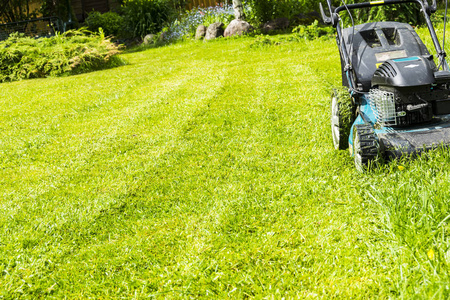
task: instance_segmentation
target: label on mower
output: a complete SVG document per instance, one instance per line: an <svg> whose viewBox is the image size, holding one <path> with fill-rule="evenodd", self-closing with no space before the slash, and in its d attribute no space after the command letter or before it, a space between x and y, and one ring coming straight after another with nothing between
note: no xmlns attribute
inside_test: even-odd
<svg viewBox="0 0 450 300"><path fill-rule="evenodd" d="M395 50L397 51L392 51L376 53L375 55L378 62L383 62L387 60L392 59L406 58L407 56L406 51L404 50Z"/></svg>

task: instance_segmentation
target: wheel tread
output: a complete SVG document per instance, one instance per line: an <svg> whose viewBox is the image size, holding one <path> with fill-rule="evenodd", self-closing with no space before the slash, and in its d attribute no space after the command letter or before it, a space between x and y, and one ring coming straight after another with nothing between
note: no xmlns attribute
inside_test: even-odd
<svg viewBox="0 0 450 300"><path fill-rule="evenodd" d="M355 165L359 166L358 165L357 159L360 159L361 166L364 170L369 167L370 163L376 161L379 156L379 146L375 135L374 130L370 124L359 124L354 126L354 138L359 134L359 157L355 152Z"/></svg>

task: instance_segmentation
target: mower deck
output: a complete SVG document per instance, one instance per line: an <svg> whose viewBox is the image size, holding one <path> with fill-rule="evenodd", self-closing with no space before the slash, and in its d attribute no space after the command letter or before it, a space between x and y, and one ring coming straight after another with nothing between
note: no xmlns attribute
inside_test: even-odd
<svg viewBox="0 0 450 300"><path fill-rule="evenodd" d="M398 158L405 155L412 155L419 154L424 151L435 149L441 146L450 146L450 115L444 115L429 122L420 126L405 128L397 128L383 127L380 129L375 129L375 132L378 138L381 150L385 153L387 159Z"/></svg>

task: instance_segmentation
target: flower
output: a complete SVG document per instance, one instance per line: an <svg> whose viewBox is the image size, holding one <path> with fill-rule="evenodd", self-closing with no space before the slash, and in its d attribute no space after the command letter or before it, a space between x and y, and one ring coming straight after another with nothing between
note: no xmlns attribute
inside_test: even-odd
<svg viewBox="0 0 450 300"><path fill-rule="evenodd" d="M435 259L434 258L434 255L435 253L433 249L429 249L427 253L428 258L431 260Z"/></svg>

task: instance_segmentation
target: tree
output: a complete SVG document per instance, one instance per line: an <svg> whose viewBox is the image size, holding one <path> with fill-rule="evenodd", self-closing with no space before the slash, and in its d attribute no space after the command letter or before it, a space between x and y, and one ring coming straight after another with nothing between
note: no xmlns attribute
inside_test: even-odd
<svg viewBox="0 0 450 300"><path fill-rule="evenodd" d="M233 7L235 16L236 19L240 20L244 20L245 18L243 7L242 0L233 0L232 3L233 3Z"/></svg>
<svg viewBox="0 0 450 300"><path fill-rule="evenodd" d="M32 10L31 6L32 0L7 0L0 5L0 20L4 22L15 22L25 20L36 17L37 10Z"/></svg>

